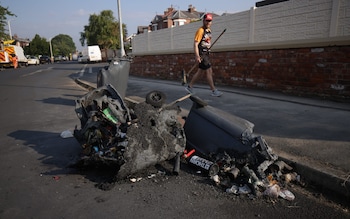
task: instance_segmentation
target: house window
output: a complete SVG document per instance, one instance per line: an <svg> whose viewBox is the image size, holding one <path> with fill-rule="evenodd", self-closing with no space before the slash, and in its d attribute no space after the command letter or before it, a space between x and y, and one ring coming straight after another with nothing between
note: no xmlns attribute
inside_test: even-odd
<svg viewBox="0 0 350 219"><path fill-rule="evenodd" d="M180 20L175 20L174 22L174 26L181 26L185 24L186 20L182 19Z"/></svg>
<svg viewBox="0 0 350 219"><path fill-rule="evenodd" d="M158 29L158 24L153 24L152 26L152 30L155 31Z"/></svg>

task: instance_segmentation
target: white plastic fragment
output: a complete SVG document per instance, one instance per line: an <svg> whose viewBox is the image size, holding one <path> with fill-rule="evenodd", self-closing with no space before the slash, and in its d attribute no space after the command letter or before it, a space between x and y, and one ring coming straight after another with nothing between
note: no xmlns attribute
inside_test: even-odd
<svg viewBox="0 0 350 219"><path fill-rule="evenodd" d="M268 196L272 198L278 198L279 194L281 189L280 188L277 184L275 184L270 186L264 191L264 195Z"/></svg>
<svg viewBox="0 0 350 219"><path fill-rule="evenodd" d="M245 184L245 185L238 188L238 194L248 194L252 192L248 185Z"/></svg>
<svg viewBox="0 0 350 219"><path fill-rule="evenodd" d="M217 185L220 184L220 179L218 175L217 174L211 177L212 179Z"/></svg>
<svg viewBox="0 0 350 219"><path fill-rule="evenodd" d="M166 172L164 171L157 170L159 171L156 173L162 176L166 175Z"/></svg>
<svg viewBox="0 0 350 219"><path fill-rule="evenodd" d="M70 130L66 130L64 131L59 135L63 138L68 138L73 137L73 135L71 131Z"/></svg>
<svg viewBox="0 0 350 219"><path fill-rule="evenodd" d="M293 179L293 178L292 174L289 173L284 175L284 179L286 183L290 183Z"/></svg>
<svg viewBox="0 0 350 219"><path fill-rule="evenodd" d="M150 174L149 176L148 174L148 179L150 179L156 177L156 174Z"/></svg>
<svg viewBox="0 0 350 219"><path fill-rule="evenodd" d="M238 186L234 185L233 184L231 188L227 188L226 191L228 193L238 194L238 188L239 190Z"/></svg>
<svg viewBox="0 0 350 219"><path fill-rule="evenodd" d="M130 178L129 180L134 183L137 182L141 181L142 179L142 177L137 177L139 178Z"/></svg>
<svg viewBox="0 0 350 219"><path fill-rule="evenodd" d="M284 189L280 191L279 194L280 197L287 200L292 201L295 199L295 195L293 193L286 189Z"/></svg>

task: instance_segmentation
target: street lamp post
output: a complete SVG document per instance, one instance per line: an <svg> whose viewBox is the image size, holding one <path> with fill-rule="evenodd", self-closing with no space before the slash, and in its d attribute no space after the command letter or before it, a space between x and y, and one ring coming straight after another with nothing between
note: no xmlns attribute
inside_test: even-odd
<svg viewBox="0 0 350 219"><path fill-rule="evenodd" d="M12 35L10 23L12 20L9 20L7 21L9 30L10 39L12 40Z"/></svg>
<svg viewBox="0 0 350 219"><path fill-rule="evenodd" d="M120 4L120 0L118 0L117 3L118 11L119 21L119 25L120 39L120 43L121 49L120 47L121 53L121 57L124 57L125 55L124 45L123 34L122 21L121 8Z"/></svg>
<svg viewBox="0 0 350 219"><path fill-rule="evenodd" d="M50 50L50 54L51 64L53 61L53 56L52 47L51 38L49 40Z"/></svg>

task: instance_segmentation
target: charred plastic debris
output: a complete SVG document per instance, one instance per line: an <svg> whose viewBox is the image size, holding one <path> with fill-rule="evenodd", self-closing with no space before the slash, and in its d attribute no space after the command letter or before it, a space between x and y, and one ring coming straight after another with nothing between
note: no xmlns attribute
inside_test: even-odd
<svg viewBox="0 0 350 219"><path fill-rule="evenodd" d="M205 171L215 184L225 189L227 193L240 194L248 194L257 197L264 195L273 198L281 197L288 200L293 200L294 196L288 189L291 182L300 183L300 176L295 172L293 172L293 168L283 161L279 160L262 136L258 136L253 133L254 124L248 121L208 105L198 97L192 96L193 105L186 119L184 127L186 138L186 150L183 156L191 164L197 166Z"/></svg>
<svg viewBox="0 0 350 219"><path fill-rule="evenodd" d="M179 173L180 163L189 165L200 170L208 176L215 184L229 193L239 195L246 194L252 197L266 196L272 198L281 197L288 200L294 200L294 196L288 189L291 183L300 183L300 177L291 166L280 160L262 137L253 134L254 125L250 122L210 106L196 96L188 95L164 106L165 96L162 92L156 91L150 92L146 97L146 101L138 103L128 101L124 101L112 85L106 85L89 92L83 97L76 101L76 112L81 124L81 129L75 129L74 135L83 148L83 155L80 162L87 164L112 164L116 166L116 180L127 178L141 171L145 168L167 160L175 159L173 173ZM180 116L181 109L174 104L188 97L194 102L189 113L185 118Z"/></svg>
<svg viewBox="0 0 350 219"><path fill-rule="evenodd" d="M159 111L151 105L144 102L138 104L130 103L126 104L117 91L112 85L105 85L89 92L83 97L76 101L76 113L81 122L80 129L75 128L74 132L74 136L82 146L84 155L79 162L88 165L94 164L99 165L111 165L117 168L117 178L122 179L147 167L162 161L169 160L181 154L184 150L186 142L183 127L177 119L178 109L176 108ZM157 101L158 104L165 99Z"/></svg>

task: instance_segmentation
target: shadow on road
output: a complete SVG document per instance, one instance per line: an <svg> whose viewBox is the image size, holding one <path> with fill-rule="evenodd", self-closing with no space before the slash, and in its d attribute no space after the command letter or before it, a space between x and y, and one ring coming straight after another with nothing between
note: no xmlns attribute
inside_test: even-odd
<svg viewBox="0 0 350 219"><path fill-rule="evenodd" d="M51 166L52 169L63 169L67 168L74 159L79 155L80 151L80 147L75 138L65 138L60 137L60 133L45 132L41 131L18 130L7 135L15 139L24 141L23 145L27 146L35 151L42 156L38 158L43 164ZM45 174L51 174L49 172Z"/></svg>
<svg viewBox="0 0 350 219"><path fill-rule="evenodd" d="M69 99L58 97L50 97L52 98L41 99L43 100L38 100L36 101L40 101L44 103L51 104L56 104L70 106L75 106L75 101L71 99Z"/></svg>

